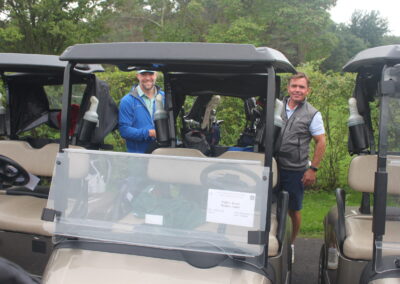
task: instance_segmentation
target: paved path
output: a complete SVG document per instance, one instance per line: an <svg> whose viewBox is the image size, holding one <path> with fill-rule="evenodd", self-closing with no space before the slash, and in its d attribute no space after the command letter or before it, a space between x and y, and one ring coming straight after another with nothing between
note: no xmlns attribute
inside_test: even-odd
<svg viewBox="0 0 400 284"><path fill-rule="evenodd" d="M317 283L318 268L320 251L323 241L322 239L304 238L298 238L295 243L295 261L293 265L292 278L292 284L313 284Z"/></svg>

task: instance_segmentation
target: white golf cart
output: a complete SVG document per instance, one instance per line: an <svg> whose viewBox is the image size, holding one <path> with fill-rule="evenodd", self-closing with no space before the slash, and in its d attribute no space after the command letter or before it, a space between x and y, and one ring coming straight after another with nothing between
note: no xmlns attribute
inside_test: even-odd
<svg viewBox="0 0 400 284"><path fill-rule="evenodd" d="M68 62L65 72L63 101L60 149L57 159L48 202L42 218L55 224L54 238L55 247L43 277L43 283L286 283L290 282L291 263L287 214L287 194L281 193L276 202L272 202L273 189L278 183L276 165L273 159L275 100L279 93L279 72L292 73L296 70L281 53L271 48L256 48L251 45L192 43L117 43L79 44L68 48L59 58ZM166 96L161 121L156 122L159 147L150 154L137 154L75 149L70 148L67 134L71 95L71 72L77 64L95 64L114 64L126 72L137 69L155 70L163 73ZM185 96L210 96L214 95L244 98L261 97L266 101L262 117L263 125L257 133L252 152L232 151L230 147L217 145L218 150L209 156L194 147L183 147L179 140L177 126ZM210 116L208 111L196 125L206 124Z"/></svg>
<svg viewBox="0 0 400 284"><path fill-rule="evenodd" d="M59 60L58 56L48 55L5 53L0 53L0 72L6 92L0 102L0 256L19 265L30 273L38 276L42 275L52 250L52 224L41 220L42 209L46 206L49 189L49 180L52 176L56 157L59 150L59 136L61 117L61 104L64 69L67 64ZM74 89L73 103L76 111L74 121L70 123L69 139L72 147L79 148L87 147L97 149L103 147L103 140L106 134L116 127L118 111L117 107L109 95L108 86L102 81L97 79L92 72L103 71L101 65L79 65L72 72L70 82ZM88 140L79 139L83 117L92 96L98 99L98 109L107 112L107 117L99 117L99 126ZM44 126L48 127L55 136L31 136L34 131Z"/></svg>
<svg viewBox="0 0 400 284"><path fill-rule="evenodd" d="M351 189L363 193L360 208L345 206L345 192L341 188L336 191L337 206L333 208L325 218L325 242L321 249L319 276L319 283L381 283L400 283L400 147L399 134L400 126L400 45L391 45L368 49L359 53L344 66L343 71L357 73L357 77L353 96L349 101L350 112L349 123L349 152L356 155L350 163L348 175L348 184ZM369 200L372 193L374 198Z"/></svg>

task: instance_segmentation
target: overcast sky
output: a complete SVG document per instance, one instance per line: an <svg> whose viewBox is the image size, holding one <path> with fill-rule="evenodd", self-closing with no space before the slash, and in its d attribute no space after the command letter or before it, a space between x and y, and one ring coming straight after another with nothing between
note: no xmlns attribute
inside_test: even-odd
<svg viewBox="0 0 400 284"><path fill-rule="evenodd" d="M333 20L337 23L344 23L349 24L352 13L357 9L360 10L364 10L368 11L375 10L379 11L381 18L385 18L388 20L389 28L391 34L396 36L400 36L400 0L337 0L337 4L331 11L331 15Z"/></svg>

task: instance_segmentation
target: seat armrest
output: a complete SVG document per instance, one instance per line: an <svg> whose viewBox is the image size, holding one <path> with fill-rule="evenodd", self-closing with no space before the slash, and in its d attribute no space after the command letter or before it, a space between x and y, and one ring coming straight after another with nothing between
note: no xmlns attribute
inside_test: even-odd
<svg viewBox="0 0 400 284"><path fill-rule="evenodd" d="M288 212L288 208L289 196L288 192L284 191L280 191L278 195L277 206L277 213L276 211L278 224L277 231L277 237L276 235L280 248L282 245L285 233L287 216Z"/></svg>
<svg viewBox="0 0 400 284"><path fill-rule="evenodd" d="M346 236L345 219L345 192L342 188L337 188L336 191L336 201L337 205L338 221L336 231L337 229L337 235L340 248L341 250Z"/></svg>

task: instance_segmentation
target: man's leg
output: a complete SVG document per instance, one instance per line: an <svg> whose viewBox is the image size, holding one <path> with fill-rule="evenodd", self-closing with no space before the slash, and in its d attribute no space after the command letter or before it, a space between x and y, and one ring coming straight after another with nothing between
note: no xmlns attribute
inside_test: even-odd
<svg viewBox="0 0 400 284"><path fill-rule="evenodd" d="M288 213L292 222L292 231L291 240L291 244L294 244L294 242L299 232L301 223L301 211L295 210L290 210L289 208Z"/></svg>

